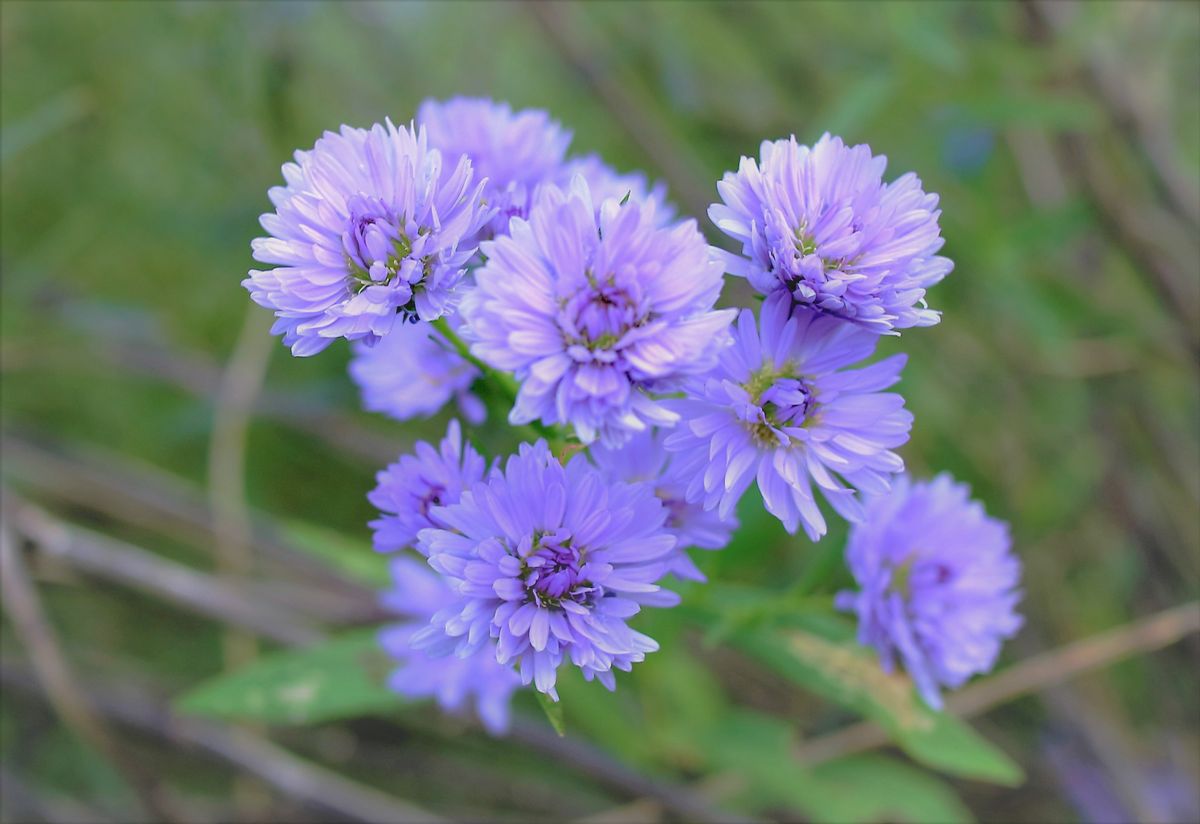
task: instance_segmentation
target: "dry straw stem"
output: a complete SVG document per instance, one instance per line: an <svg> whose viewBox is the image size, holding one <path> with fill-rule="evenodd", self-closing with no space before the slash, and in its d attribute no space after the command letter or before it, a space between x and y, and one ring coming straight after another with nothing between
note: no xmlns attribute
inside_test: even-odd
<svg viewBox="0 0 1200 824"><path fill-rule="evenodd" d="M0 797L0 820L7 822L18 822L27 820L44 821L50 824L111 824L112 819L98 811L60 793L49 794L40 792L26 783L23 779L4 766L0 764L0 788L4 789Z"/></svg>
<svg viewBox="0 0 1200 824"><path fill-rule="evenodd" d="M164 559L139 547L57 520L39 508L7 495L4 519L6 526L30 540L39 551L68 563L87 574L127 586L252 633L291 645L307 645L319 640L324 636L301 615L262 599L246 597L212 576Z"/></svg>
<svg viewBox="0 0 1200 824"><path fill-rule="evenodd" d="M241 588L254 573L253 527L246 499L245 480L246 449L249 425L266 376L273 340L269 335L265 316L252 304L248 309L232 355L222 377L216 399L208 456L208 487L214 535L214 545L217 572L233 588ZM257 656L257 641L253 634L229 628L222 637L226 669L233 669L250 662Z"/></svg>
<svg viewBox="0 0 1200 824"><path fill-rule="evenodd" d="M46 616L35 586L29 575L5 516L0 522L0 590L3 594L4 609L33 664L34 671L47 699L66 726L84 742L106 758L135 792L142 817L174 822L184 820L161 796L154 780L128 758L93 711L86 695L76 687L80 684L62 652L57 635Z"/></svg>
<svg viewBox="0 0 1200 824"><path fill-rule="evenodd" d="M1172 644L1200 630L1200 602L1189 602L1131 623L1029 658L996 675L980 681L947 698L947 711L959 717L969 718L1025 695L1041 691L1092 670L1104 667L1126 658L1150 652ZM890 740L882 728L873 723L860 723L823 737L801 744L795 754L802 764L813 765L883 746Z"/></svg>
<svg viewBox="0 0 1200 824"><path fill-rule="evenodd" d="M209 551L216 536L211 512L198 488L173 474L134 463L119 454L91 449L69 451L47 448L17 437L5 437L0 442L5 477L31 494L92 512L141 528L161 532ZM260 514L254 516L254 545L261 559L278 567L279 581L263 582L263 588L281 588L283 578L304 580L303 590L292 586L289 603L306 615L323 616L338 622L374 620L380 617L372 593L340 576L326 565L290 544L274 522Z"/></svg>
<svg viewBox="0 0 1200 824"><path fill-rule="evenodd" d="M1094 134L1066 133L1057 136L1056 152L1061 167L1092 204L1104 233L1115 248L1121 250L1134 268L1146 275L1163 305L1178 320L1185 343L1193 353L1200 351L1200 284L1194 276L1195 261L1200 249L1195 230L1200 208L1200 195L1189 182L1192 177L1175 161L1178 155L1167 132L1144 115L1120 77L1129 73L1093 53L1086 57L1082 73L1061 79L1066 83L1084 84L1107 113L1113 129L1135 155L1147 158L1161 204L1150 198L1136 198L1128 182L1117 177L1119 166L1104 155L1102 141ZM1048 47L1065 32L1078 5L1023 0L1027 35L1032 42Z"/></svg>
<svg viewBox="0 0 1200 824"><path fill-rule="evenodd" d="M262 738L224 724L193 718L174 717L164 704L153 697L123 686L120 690L94 684L90 688L94 706L106 716L117 722L181 747L200 750L258 777L284 795L353 821L404 824L408 822L437 822L445 820L416 806L302 759ZM4 661L0 663L0 683L42 697L31 674L14 662Z"/></svg>
<svg viewBox="0 0 1200 824"><path fill-rule="evenodd" d="M1129 81L1135 75L1117 62L1110 53L1093 44L1084 54L1085 78L1107 110L1115 125L1131 148L1145 156L1149 172L1171 209L1195 228L1200 228L1200 189L1195 184L1195 177L1179 163L1180 153L1169 128L1169 121L1155 114ZM1027 13L1039 22L1047 37L1060 38L1068 35L1069 26L1084 4L1043 0L1026 0Z"/></svg>
<svg viewBox="0 0 1200 824"><path fill-rule="evenodd" d="M89 368L99 361L115 375L129 375L161 382L206 403L211 403L220 391L224 373L219 362L204 352L180 347L161 337L150 341L125 339L117 335L94 335L89 342ZM327 445L338 455L354 457L372 465L395 453L398 441L365 427L362 417L341 411L306 393L266 388L258 397L254 408L257 415L308 435ZM6 374L40 370L67 372L80 367L68 350L44 342L36 347L4 344L0 350L0 370ZM264 332L264 338L275 340Z"/></svg>

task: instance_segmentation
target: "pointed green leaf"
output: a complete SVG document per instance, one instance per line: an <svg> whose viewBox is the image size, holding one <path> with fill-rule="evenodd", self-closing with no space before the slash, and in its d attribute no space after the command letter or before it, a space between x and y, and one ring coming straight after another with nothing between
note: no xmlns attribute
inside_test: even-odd
<svg viewBox="0 0 1200 824"><path fill-rule="evenodd" d="M551 725L555 731L561 738L566 735L563 710L561 703L552 700L542 692L536 690L536 695L539 705L542 709Z"/></svg>
<svg viewBox="0 0 1200 824"><path fill-rule="evenodd" d="M1008 785L1017 785L1024 779L1021 769L1009 757L960 720L948 714L933 711L922 702L906 675L883 672L874 653L835 633L820 633L809 626L804 629L780 628L742 633L733 640L734 645L764 662L808 690L879 723L902 749L916 760L947 773Z"/></svg>
<svg viewBox="0 0 1200 824"><path fill-rule="evenodd" d="M919 824L930 822L949 824L973 821L973 816L950 786L933 774L895 759L880 755L860 755L828 762L811 770L811 780L821 791L822 803L802 810L810 816L814 824L854 822L897 822Z"/></svg>
<svg viewBox="0 0 1200 824"><path fill-rule="evenodd" d="M306 649L286 651L265 656L243 668L207 681L177 699L175 705L180 712L215 717L253 720L281 724L307 724L392 710L402 705L402 699L386 687L385 681L391 663L376 641L377 628L353 631Z"/></svg>
<svg viewBox="0 0 1200 824"><path fill-rule="evenodd" d="M755 814L782 807L800 812L807 821L846 824L885 822L969 822L972 816L949 786L933 775L889 757L870 755L849 757L808 769L796 761L797 738L790 726L774 718L750 710L735 710L721 717L710 733L710 739L703 747L713 769L736 776L742 789L738 801Z"/></svg>

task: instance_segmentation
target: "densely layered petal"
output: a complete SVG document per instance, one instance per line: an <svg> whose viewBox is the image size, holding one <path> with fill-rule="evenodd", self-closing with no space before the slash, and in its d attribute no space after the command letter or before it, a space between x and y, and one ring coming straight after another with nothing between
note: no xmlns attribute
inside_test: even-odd
<svg viewBox="0 0 1200 824"><path fill-rule="evenodd" d="M668 452L663 444L667 432L655 429L634 436L620 447L610 448L597 444L589 450L592 460L610 480L645 485L661 501L668 514L663 531L676 537L676 545L669 559L669 571L681 579L704 581L705 577L686 553L687 548L717 550L725 547L739 524L734 515L723 517L717 512L705 509L701 503L687 500L687 487L697 468L691 456Z"/></svg>
<svg viewBox="0 0 1200 824"><path fill-rule="evenodd" d="M942 246L936 195L924 193L919 179L911 172L888 184L882 180L887 158L873 155L868 145L846 146L841 139L826 134L812 147L797 144L796 139L763 142L758 160L743 157L737 172L728 172L717 186L722 202L710 207L709 214L716 227L742 244L742 256L727 259L729 272L746 278L764 295L783 290L799 305L852 321L878 333L938 323L939 314L925 307L924 292L952 270L952 262L936 254Z"/></svg>
<svg viewBox="0 0 1200 824"><path fill-rule="evenodd" d="M437 518L438 507L458 501L462 492L483 478L486 468L484 460L470 444L464 442L458 420L449 422L447 434L436 449L426 442L417 442L413 454L405 455L377 474L377 487L368 494L368 499L381 513L381 517L371 522L375 550L389 552L413 546L419 531L441 523Z"/></svg>
<svg viewBox="0 0 1200 824"><path fill-rule="evenodd" d="M682 422L664 443L668 449L680 453L688 468L687 498L727 518L750 485L756 482L766 507L792 533L802 525L814 541L826 532L826 524L813 494L817 490L841 516L854 521L862 517L856 491L886 492L890 477L904 468L894 449L907 441L912 419L899 395L877 391L897 382L905 356L895 356L857 371L845 369L872 354L878 337L861 326L794 305L787 293L775 293L764 302L759 325L750 310L741 311L732 345L721 353L718 367L686 388L686 398L671 404Z"/></svg>
<svg viewBox="0 0 1200 824"><path fill-rule="evenodd" d="M393 586L381 596L383 607L413 620L386 626L379 634L380 645L400 665L389 675L388 686L400 695L415 699L432 698L447 712L461 714L471 706L488 731L495 735L503 734L509 727L511 695L520 687L520 679L514 668L500 665L489 651L483 649L468 657L432 656L427 651L413 648L410 641L416 632L426 626L431 616L454 601L454 592L442 578L424 563L412 557L399 557L392 562Z"/></svg>
<svg viewBox="0 0 1200 824"><path fill-rule="evenodd" d="M482 196L495 212L488 234L506 233L511 216L527 216L534 193L540 184L557 180L561 175L565 154L572 135L544 111L533 109L515 111L506 103L480 98L457 97L446 101L427 100L419 107L417 121L427 132L430 146L441 151L444 157L452 159L464 156L470 159L478 176L488 179Z"/></svg>
<svg viewBox="0 0 1200 824"><path fill-rule="evenodd" d="M887 494L867 499L864 519L851 530L845 558L861 590L839 594L838 605L858 615L860 643L876 648L886 669L891 669L898 657L927 702L936 709L941 706L940 687L957 688L974 675L992 670L1003 642L1017 633L1023 621L1015 609L1019 599L1020 562L1012 552L1007 525L987 515L979 503L971 500L969 488L944 474L929 482L912 482L903 476Z"/></svg>
<svg viewBox="0 0 1200 824"><path fill-rule="evenodd" d="M515 423L541 422L570 426L586 444L599 438L615 446L653 425L671 425L676 417L652 395L677 389L685 378L707 372L728 340L726 330L732 311L712 309L722 286L722 267L691 221L663 227L656 222L655 205L631 198L623 202L614 198L596 203L583 176L576 176L568 190L543 186L528 219L514 218L506 235L485 244L486 265L476 273L477 286L462 305L474 354L498 369L514 372L522 385L510 419Z"/></svg>
<svg viewBox="0 0 1200 824"><path fill-rule="evenodd" d="M338 337L373 344L406 320L432 321L450 311L458 299L457 288L477 247L479 230L493 214L481 199L483 185L464 156L445 163L439 151L427 147L425 135L385 122L366 130L343 126L339 132L326 132L310 151L297 151L294 162L284 165L285 186L269 191L275 210L260 219L269 236L252 241L254 258L275 268L251 271L243 283L254 301L274 311L277 320L273 328L298 357L317 353Z"/></svg>
<svg viewBox="0 0 1200 824"><path fill-rule="evenodd" d="M553 458L544 442L522 446L503 468L463 492L459 504L435 508L432 514L441 526L421 531L420 548L457 594L453 603L435 613L427 627L413 636L414 645L433 654L455 654L466 659L485 649L502 665L517 667L522 681L557 699L555 685L559 666L568 661L612 689L614 669L626 670L658 647L653 640L631 629L626 622L645 602L664 606L674 601L656 582L666 573L677 538L663 528L668 513L647 487L609 481L580 454L565 467Z"/></svg>
<svg viewBox="0 0 1200 824"><path fill-rule="evenodd" d="M398 420L435 415L450 399L455 399L464 418L472 424L482 423L487 414L482 400L469 390L479 375L479 370L463 359L436 330L425 324L403 324L395 328L374 347L357 342L349 368L350 375L361 390L363 406L370 411L383 413Z"/></svg>

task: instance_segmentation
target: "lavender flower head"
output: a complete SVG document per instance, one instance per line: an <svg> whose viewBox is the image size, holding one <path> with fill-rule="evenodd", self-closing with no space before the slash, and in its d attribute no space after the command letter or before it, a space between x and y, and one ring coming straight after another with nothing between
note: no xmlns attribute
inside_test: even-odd
<svg viewBox="0 0 1200 824"><path fill-rule="evenodd" d="M974 675L992 670L1004 640L1013 637L1023 623L1015 608L1019 598L1020 561L1012 554L1007 524L987 516L982 506L969 498L970 490L944 473L928 483L914 483L902 476L889 494L867 500L865 520L852 528L847 548L847 562L862 591L839 593L838 607L858 614L860 643L877 648L885 669L891 671L898 656L929 706L941 708L939 685L956 689Z"/></svg>
<svg viewBox="0 0 1200 824"><path fill-rule="evenodd" d="M489 180L482 196L496 211L490 227L492 233L501 234L507 231L510 217L527 215L537 185L556 179L572 135L543 110L525 110L514 112L507 103L498 103L488 99L457 97L447 101L425 100L418 109L417 122L427 131L430 146L439 149L445 158L469 157L477 174Z"/></svg>
<svg viewBox="0 0 1200 824"><path fill-rule="evenodd" d="M859 370L844 369L872 354L878 338L864 327L796 307L784 292L770 296L763 304L760 335L750 310L741 311L733 346L724 351L714 372L688 388L688 398L675 403L683 422L665 441L667 449L684 453L699 463L688 486L688 497L727 517L750 484L756 480L766 507L792 533L801 523L814 541L826 532L826 523L813 498L812 481L841 516L857 521L862 511L852 488L871 493L887 492L891 475L903 470L903 462L892 450L907 441L912 420L900 395L881 391L897 382L906 357L899 354Z"/></svg>
<svg viewBox="0 0 1200 824"><path fill-rule="evenodd" d="M410 646L412 636L426 625L431 616L454 601L456 595L443 579L423 562L410 557L400 557L392 561L393 588L385 592L381 599L384 607L415 620L385 627L379 634L380 644L388 654L400 664L389 677L388 685L394 692L413 699L434 698L443 710L455 714L463 714L473 698L475 711L487 730L494 735L502 735L509 727L511 695L521 684L514 668L500 665L491 651L485 648L465 658L451 656L434 658Z"/></svg>
<svg viewBox="0 0 1200 824"><path fill-rule="evenodd" d="M373 544L376 551L391 552L412 546L421 530L442 524L437 517L440 506L457 502L463 491L483 478L486 470L485 461L469 443L464 444L458 420L451 420L445 437L436 450L427 442L417 442L412 455L405 455L377 474L377 487L368 494L369 502L382 512L382 516L369 524L374 531Z"/></svg>
<svg viewBox="0 0 1200 824"><path fill-rule="evenodd" d="M698 502L688 502L686 492L695 471L703 471L703 467L697 467L693 456L667 452L663 445L666 433L661 429L636 434L622 446L610 449L595 444L590 451L592 459L610 481L644 484L661 500L667 512L665 531L676 536L676 548L668 560L668 571L681 579L705 581L705 577L684 550L689 547L712 550L725 548L739 523L733 513L724 518L717 511L707 510Z"/></svg>
<svg viewBox="0 0 1200 824"><path fill-rule="evenodd" d="M398 420L430 416L436 413L452 398L456 400L461 414L469 423L479 424L486 418L486 410L482 400L470 391L480 372L456 353L437 331L425 324L403 324L396 327L375 346L356 343L349 369L350 375L361 390L364 408L370 411L383 413Z"/></svg>
<svg viewBox="0 0 1200 824"><path fill-rule="evenodd" d="M315 355L339 337L373 343L407 320L434 321L452 308L466 264L476 252L476 234L492 214L481 202L482 181L475 180L469 159L455 157L446 165L440 153L427 147L425 136L387 122L367 130L343 126L340 133L326 132L310 151L296 151L295 162L282 166L286 185L269 191L276 212L264 214L260 221L270 236L253 240L254 259L277 268L251 271L243 283L254 301L274 311L278 319L272 329L297 356Z"/></svg>
<svg viewBox="0 0 1200 824"><path fill-rule="evenodd" d="M666 200L666 186L660 182L651 187L643 174L637 172L624 174L615 170L594 153L568 161L562 168L556 182L561 188L569 188L572 179L577 175L583 177L588 186L593 203L598 207L609 199L623 200L627 198L639 202L653 204L656 225L664 227L675 221L675 208Z"/></svg>
<svg viewBox="0 0 1200 824"><path fill-rule="evenodd" d="M543 186L528 220L514 217L508 234L483 245L488 262L476 272L476 286L461 307L474 341L471 352L495 368L515 373L522 386L509 420L516 425L536 420L573 427L580 440L589 444L598 437L615 446L651 425L672 425L678 417L650 395L673 390L687 377L709 370L727 342L732 310L712 310L722 285L722 267L691 220L666 228L657 226L654 203L610 199L595 205L585 179L576 176L569 191Z"/></svg>
<svg viewBox="0 0 1200 824"><path fill-rule="evenodd" d="M533 446L526 444L486 481L475 483L456 505L434 508L432 516L444 526L420 532L420 549L429 556L431 566L448 578L458 600L435 614L428 626L413 637L413 645L434 655L469 657L487 647L501 665L518 663L521 679L556 700L557 669L567 660L610 689L615 689L614 669L626 670L658 647L654 640L631 629L625 622L645 604L670 606L678 600L655 584L664 574L676 538L662 529L667 514L658 499L644 486L608 482L579 454L565 468L554 459L543 440Z"/></svg>
<svg viewBox="0 0 1200 824"><path fill-rule="evenodd" d="M924 193L917 175L909 173L890 183L882 182L887 157L872 155L868 145L846 146L841 139L825 134L812 148L798 144L796 139L762 142L759 161L743 157L737 173L727 173L717 187L723 202L710 206L709 215L720 230L742 243L744 258L730 256L729 273L747 277L757 290L767 295L783 289L799 304L856 322L878 333L938 323L939 313L924 307L924 292L952 270L951 260L935 255L943 244L938 223L937 195Z"/></svg>

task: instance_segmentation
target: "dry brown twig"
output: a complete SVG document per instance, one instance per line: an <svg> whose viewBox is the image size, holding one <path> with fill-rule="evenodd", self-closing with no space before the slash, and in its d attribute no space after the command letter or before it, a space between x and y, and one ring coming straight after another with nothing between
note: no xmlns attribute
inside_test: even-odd
<svg viewBox="0 0 1200 824"><path fill-rule="evenodd" d="M53 502L80 508L126 524L174 536L209 551L215 534L211 513L198 489L168 472L131 463L128 458L107 451L50 449L20 438L4 437L0 442L5 477L21 489ZM254 544L263 564L271 566L275 580L263 582L261 588L279 590L291 580L300 579L284 601L300 612L338 623L374 620L381 616L370 591L340 576L337 572L293 545L275 522L260 514L254 514Z"/></svg>
<svg viewBox="0 0 1200 824"><path fill-rule="evenodd" d="M1179 153L1167 121L1151 112L1128 80L1130 73L1118 63L1112 51L1093 46L1084 52L1084 76L1109 114L1112 121L1132 149L1144 155L1148 169L1170 208L1195 229L1200 227L1200 192L1191 173L1179 163ZM1073 19L1084 5L1078 2L1049 2L1045 0L1026 0L1029 12L1039 18L1047 34L1056 38L1066 37Z"/></svg>
<svg viewBox="0 0 1200 824"><path fill-rule="evenodd" d="M366 822L438 822L444 819L421 808L302 759L264 739L216 722L173 716L164 704L150 695L124 687L120 690L94 683L90 689L94 704L100 712L119 723L177 745L198 749L258 777L284 795L350 820ZM0 683L41 697L34 679L22 666L4 660L0 665Z"/></svg>
<svg viewBox="0 0 1200 824"><path fill-rule="evenodd" d="M1166 202L1162 206L1154 196L1137 198L1130 194L1135 190L1117 176L1115 164L1102 152L1102 141L1094 134L1066 133L1058 136L1053 154L1058 166L1090 202L1105 235L1114 248L1122 252L1136 271L1143 272L1166 310L1177 320L1189 352L1200 353L1200 282L1195 277L1195 263L1200 250L1195 231L1196 212L1200 209L1200 193L1190 191L1189 174L1179 168L1164 132L1145 118L1122 84L1120 90L1113 84L1118 74L1107 61L1088 54L1080 70L1060 79L1064 84L1090 85L1093 96L1108 113L1112 129L1135 152L1146 156L1158 186L1156 191ZM1077 4L1022 0L1026 35L1031 42L1047 47L1062 35Z"/></svg>
<svg viewBox="0 0 1200 824"><path fill-rule="evenodd" d="M254 408L265 379L273 343L263 315L256 305L248 308L240 333L217 392L208 456L208 486L213 528L217 572L233 589L241 589L254 572L253 529L245 491L245 461L248 431ZM226 669L232 669L250 662L257 656L257 641L253 634L229 628L222 637Z"/></svg>
<svg viewBox="0 0 1200 824"><path fill-rule="evenodd" d="M214 577L167 560L140 548L95 532L63 523L39 508L8 494L5 501L4 521L13 531L30 539L38 551L68 562L81 571L139 590L215 619L280 642L296 645L311 644L321 639L322 633L301 616L262 599L249 598L228 588Z"/></svg>
<svg viewBox="0 0 1200 824"><path fill-rule="evenodd" d="M4 609L33 664L38 680L49 702L66 726L84 742L106 758L134 791L142 817L174 822L185 820L161 795L153 778L127 756L95 714L87 697L78 687L79 682L62 652L57 636L44 611L36 588L29 575L5 516L0 521L0 590L3 594Z"/></svg>
<svg viewBox="0 0 1200 824"><path fill-rule="evenodd" d="M947 712L963 718L974 717L1002 704L1059 684L1084 673L1107 666L1129 657L1150 652L1177 642L1189 635L1200 631L1200 602L1192 602L1171 608L1131 623L1026 659L947 698ZM796 757L802 764L813 765L883 746L890 740L881 727L871 722L864 722L803 743L796 749Z"/></svg>

